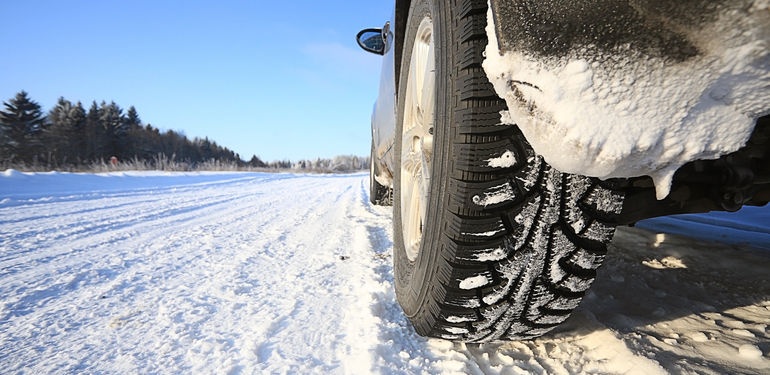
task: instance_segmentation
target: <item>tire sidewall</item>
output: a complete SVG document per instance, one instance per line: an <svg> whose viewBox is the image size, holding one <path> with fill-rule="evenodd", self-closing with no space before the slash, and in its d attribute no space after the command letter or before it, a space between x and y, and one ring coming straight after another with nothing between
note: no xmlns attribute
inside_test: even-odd
<svg viewBox="0 0 770 375"><path fill-rule="evenodd" d="M370 156L370 173L369 177L370 187L370 195L369 197L370 203L375 204L377 203L378 196L378 186L375 177L376 172L377 174L374 148L374 144L372 140Z"/></svg>
<svg viewBox="0 0 770 375"><path fill-rule="evenodd" d="M451 57L447 52L448 40L446 33L450 28L445 26L446 19L441 12L441 7L436 0L419 0L412 3L406 29L399 84L398 106L394 147L396 162L394 185L394 269L396 296L405 313L414 323L434 320L429 316L419 316L425 314L433 314L434 309L429 308L428 304L433 301L429 292L438 286L439 261L441 256L440 227L443 220L448 170L451 152L450 132L451 112L449 105L453 91L451 79L448 69L452 66ZM403 238L401 211L401 135L403 131L405 96L411 58L416 32L421 20L427 16L433 20L434 51L436 60L436 94L435 99L433 152L431 166L430 193L419 254L414 261L410 261L406 254ZM422 327L415 325L416 331L421 332Z"/></svg>

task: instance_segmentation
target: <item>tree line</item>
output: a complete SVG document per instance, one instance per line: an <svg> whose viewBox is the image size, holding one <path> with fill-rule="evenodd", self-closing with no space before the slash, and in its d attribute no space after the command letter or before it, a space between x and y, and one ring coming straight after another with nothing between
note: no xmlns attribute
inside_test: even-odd
<svg viewBox="0 0 770 375"><path fill-rule="evenodd" d="M244 163L238 154L206 138L188 139L185 135L173 130L161 131L150 124L143 124L135 107L131 106L125 111L114 102L92 102L87 111L80 102L74 103L62 97L46 115L38 103L31 99L25 91L21 91L13 98L3 103L3 108L0 112L0 162L6 165L40 164L53 168L82 165L111 159L150 162L160 157L186 162L193 165L206 161L242 163L256 167L266 167L265 163L255 156L248 163Z"/></svg>
<svg viewBox="0 0 770 375"><path fill-rule="evenodd" d="M0 168L39 169L102 170L106 168L183 170L202 169L236 170L241 169L278 169L320 172L341 172L368 169L369 159L350 155L337 156L331 159L302 160L295 162L288 160L265 162L254 154L248 161L243 161L240 155L206 138L189 139L182 133L172 130L164 131L142 122L135 107L131 106L125 111L114 102L92 102L87 111L80 102L74 103L62 97L48 113L23 90L4 103L0 113Z"/></svg>

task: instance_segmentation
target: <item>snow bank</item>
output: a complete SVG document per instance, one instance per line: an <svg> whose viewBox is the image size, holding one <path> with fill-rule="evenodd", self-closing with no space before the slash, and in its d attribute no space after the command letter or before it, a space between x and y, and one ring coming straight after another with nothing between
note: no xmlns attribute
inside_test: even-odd
<svg viewBox="0 0 770 375"><path fill-rule="evenodd" d="M603 56L588 46L563 58L546 59L533 57L517 50L500 54L490 7L487 29L489 41L483 66L498 95L505 100L509 109L503 113L503 123L517 124L533 147L549 164L562 171L603 178L649 175L654 179L659 200L668 195L673 174L682 164L699 159L712 159L737 150L747 142L757 118L770 111L770 7L762 0L741 11L721 12L718 20L689 38L704 55L676 64L621 48L610 56Z"/></svg>

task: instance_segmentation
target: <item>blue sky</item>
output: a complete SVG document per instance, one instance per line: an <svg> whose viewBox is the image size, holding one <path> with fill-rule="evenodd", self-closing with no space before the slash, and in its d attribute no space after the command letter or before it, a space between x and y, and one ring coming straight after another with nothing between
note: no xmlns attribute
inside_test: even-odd
<svg viewBox="0 0 770 375"><path fill-rule="evenodd" d="M48 111L61 95L72 101L81 101L87 108L91 101L114 101L125 109L134 104L143 121L161 129L182 130L189 138L207 136L248 159L253 153L265 160L329 157L340 154L368 155L370 144L370 116L379 83L380 57L360 50L353 39L358 30L368 27L379 27L389 18L393 5L388 1L103 1L0 1L0 47L0 100L6 101L23 88Z"/></svg>

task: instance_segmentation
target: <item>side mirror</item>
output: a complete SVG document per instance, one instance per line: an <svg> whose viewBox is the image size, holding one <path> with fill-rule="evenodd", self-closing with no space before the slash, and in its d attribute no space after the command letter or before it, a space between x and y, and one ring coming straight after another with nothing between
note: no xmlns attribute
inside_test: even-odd
<svg viewBox="0 0 770 375"><path fill-rule="evenodd" d="M374 53L379 55L383 55L385 51L385 41L382 34L382 29L377 29L371 28L362 30L357 34L356 38L358 43L361 48L368 52Z"/></svg>

